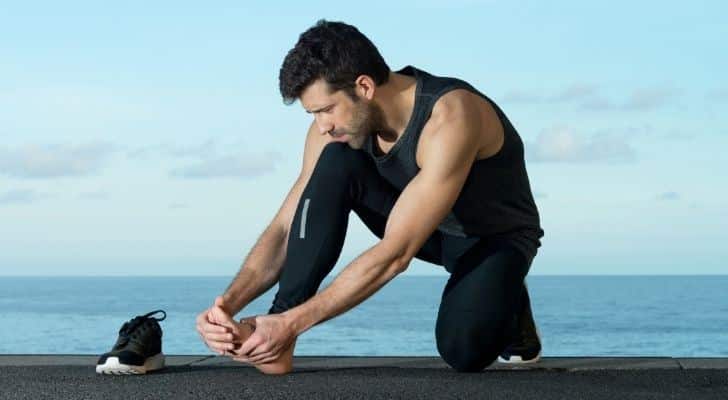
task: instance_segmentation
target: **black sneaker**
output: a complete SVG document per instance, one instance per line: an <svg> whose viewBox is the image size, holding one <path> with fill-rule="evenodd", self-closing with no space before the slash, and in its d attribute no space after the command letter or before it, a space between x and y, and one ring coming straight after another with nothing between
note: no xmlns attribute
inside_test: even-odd
<svg viewBox="0 0 728 400"><path fill-rule="evenodd" d="M538 330L535 324L530 304L530 300L526 290L525 303L521 311L515 318L514 325L517 326L516 333L513 341L501 354L498 359L498 362L512 364L525 364L536 363L540 358L542 348Z"/></svg>
<svg viewBox="0 0 728 400"><path fill-rule="evenodd" d="M143 374L147 372L163 368L165 360L162 351L162 330L157 321L163 321L166 317L166 313L162 310L157 310L141 316L137 316L131 320L124 323L119 332L119 336L111 351L102 355L96 364L96 373L103 374L125 375L130 374ZM162 318L154 318L149 316L159 312L164 314Z"/></svg>

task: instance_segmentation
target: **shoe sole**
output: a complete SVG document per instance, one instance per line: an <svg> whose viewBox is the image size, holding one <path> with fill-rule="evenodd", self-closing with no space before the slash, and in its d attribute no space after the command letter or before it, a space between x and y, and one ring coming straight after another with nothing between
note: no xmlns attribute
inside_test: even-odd
<svg viewBox="0 0 728 400"><path fill-rule="evenodd" d="M505 359L501 356L498 357L498 362L508 364L519 365L536 363L540 360L541 352L539 352L537 356L531 359L523 360L521 356L516 355L512 355L508 360Z"/></svg>
<svg viewBox="0 0 728 400"><path fill-rule="evenodd" d="M96 373L110 375L133 375L144 374L151 371L163 368L165 364L164 354L160 353L157 355L147 358L144 364L140 366L120 363L118 357L108 357L104 364L98 364L96 367Z"/></svg>

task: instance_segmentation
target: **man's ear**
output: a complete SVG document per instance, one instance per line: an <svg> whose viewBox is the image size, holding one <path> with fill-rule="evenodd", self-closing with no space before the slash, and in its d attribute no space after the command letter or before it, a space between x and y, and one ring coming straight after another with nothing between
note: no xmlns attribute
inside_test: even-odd
<svg viewBox="0 0 728 400"><path fill-rule="evenodd" d="M370 76L366 75L360 75L355 81L355 89L358 95L369 100L373 99L376 88L376 84Z"/></svg>

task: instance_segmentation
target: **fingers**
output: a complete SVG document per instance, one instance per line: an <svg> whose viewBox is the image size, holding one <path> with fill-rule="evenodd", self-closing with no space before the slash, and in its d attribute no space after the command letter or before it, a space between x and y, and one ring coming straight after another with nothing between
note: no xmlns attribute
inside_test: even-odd
<svg viewBox="0 0 728 400"><path fill-rule="evenodd" d="M220 355L226 355L234 350L234 343L223 342L211 341L207 341L208 348L209 348L216 353Z"/></svg>
<svg viewBox="0 0 728 400"><path fill-rule="evenodd" d="M224 340L214 339L207 337L203 335L202 337L204 342L210 350L223 355L226 351L232 351L239 345L224 338Z"/></svg>
<svg viewBox="0 0 728 400"><path fill-rule="evenodd" d="M275 361L280 357L280 353L275 353L271 352L266 355L262 355L256 358L251 358L243 356L232 356L232 359L239 362L244 362L250 364L259 365L264 364Z"/></svg>
<svg viewBox="0 0 728 400"><path fill-rule="evenodd" d="M196 329L201 336L206 339L207 335L216 335L214 339L222 341L222 336L228 334L232 335L231 329L227 327L222 326L213 324L208 321L204 317L198 318L197 321Z"/></svg>
<svg viewBox="0 0 728 400"><path fill-rule="evenodd" d="M204 337L208 340L235 344L236 338L236 336L231 333L212 333L206 332L208 333L204 333Z"/></svg>
<svg viewBox="0 0 728 400"><path fill-rule="evenodd" d="M277 360L280 356L281 350L277 347L271 346L262 335L253 333L243 344L240 348L226 351L227 353L233 360L247 363L257 365L268 363Z"/></svg>
<svg viewBox="0 0 728 400"><path fill-rule="evenodd" d="M266 358L254 363L255 364L257 365L269 363L274 361L278 359L280 355L281 354L276 354Z"/></svg>
<svg viewBox="0 0 728 400"><path fill-rule="evenodd" d="M197 324L198 330L202 333L219 334L232 333L231 329L228 327L213 324L209 323L206 323L201 325Z"/></svg>
<svg viewBox="0 0 728 400"><path fill-rule="evenodd" d="M203 340L208 347L215 352L223 354L225 351L232 350L239 345L234 342L234 338L229 334L201 334Z"/></svg>
<svg viewBox="0 0 728 400"><path fill-rule="evenodd" d="M214 341L230 343L236 343L240 346L240 338L235 333L230 331L226 329L220 330L217 328L224 328L209 324L204 326L197 326L196 328L201 337L206 341L210 340Z"/></svg>
<svg viewBox="0 0 728 400"><path fill-rule="evenodd" d="M255 361L267 355L269 355L273 352L279 350L269 343L265 343L256 347L249 352L247 356L251 361Z"/></svg>
<svg viewBox="0 0 728 400"><path fill-rule="evenodd" d="M208 348L215 353L222 355L227 351L240 346L240 343L235 343L239 338L235 334L230 327L221 326L210 322L210 310L207 310L199 315L198 315L196 328L201 337Z"/></svg>
<svg viewBox="0 0 728 400"><path fill-rule="evenodd" d="M203 341L210 350L221 355L225 354L228 351L232 351L237 346L235 343L224 341L214 340L207 338L203 335Z"/></svg>
<svg viewBox="0 0 728 400"><path fill-rule="evenodd" d="M231 352L233 356L239 357L247 359L250 357L250 351L255 351L258 355L261 351L267 351L270 349L266 348L256 349L260 346L266 341L259 336L258 334L257 338L254 332L250 337L249 337L242 343L237 343L235 347Z"/></svg>
<svg viewBox="0 0 728 400"><path fill-rule="evenodd" d="M266 362L264 361L274 356L277 355L277 352L271 351L266 351L268 352L261 353L257 355L248 357L251 363L258 364Z"/></svg>
<svg viewBox="0 0 728 400"><path fill-rule="evenodd" d="M248 338L236 352L237 353L243 355L247 355L254 349L262 344L266 342L266 338L262 336L262 335L258 333L260 331L254 331L252 335Z"/></svg>
<svg viewBox="0 0 728 400"><path fill-rule="evenodd" d="M208 309L199 314L196 319L196 323L197 327L202 329L207 332L225 332L230 331L229 327L225 327L215 323L215 319L211 309Z"/></svg>
<svg viewBox="0 0 728 400"><path fill-rule="evenodd" d="M237 324L225 310L219 306L215 305L210 310L210 317L213 323L227 327L232 329L236 328Z"/></svg>

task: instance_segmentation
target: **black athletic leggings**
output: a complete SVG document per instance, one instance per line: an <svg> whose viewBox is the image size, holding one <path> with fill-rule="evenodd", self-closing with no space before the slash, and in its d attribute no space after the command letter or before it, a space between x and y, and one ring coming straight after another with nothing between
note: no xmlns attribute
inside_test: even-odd
<svg viewBox="0 0 728 400"><path fill-rule="evenodd" d="M451 274L442 294L435 331L438 351L445 361L456 370L466 372L479 371L491 364L508 344L515 327L514 316L529 300L527 290L523 282L532 261L504 240L488 240L478 237L462 238L435 231L419 251L416 258L442 266ZM400 192L379 175L373 161L362 151L351 149L346 143L332 142L325 146L297 206L288 239L286 256L280 278L278 290L269 313L279 313L303 303L315 294L323 280L333 268L339 257L344 243L350 211L354 211L368 228L378 237L382 238L388 216Z"/></svg>

